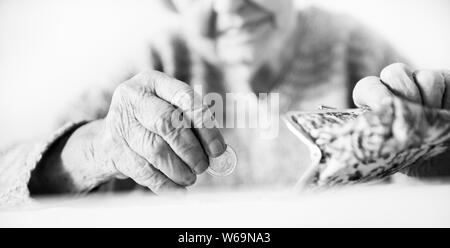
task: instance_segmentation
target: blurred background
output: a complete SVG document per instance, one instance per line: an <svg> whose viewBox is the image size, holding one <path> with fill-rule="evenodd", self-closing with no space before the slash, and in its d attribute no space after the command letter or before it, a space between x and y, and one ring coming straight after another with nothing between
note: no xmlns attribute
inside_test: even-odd
<svg viewBox="0 0 450 248"><path fill-rule="evenodd" d="M171 24L171 17L153 0L80 0L76 1L62 0L0 0L0 146L13 142L49 134L54 127L53 123L58 114L85 89L96 84L101 85L107 83L125 71L142 65L146 56L149 38L158 36L158 29ZM333 0L297 0L298 8L316 5L335 12L345 13L353 16L370 27L388 40L417 66L424 68L450 68L450 1L446 0Z"/></svg>

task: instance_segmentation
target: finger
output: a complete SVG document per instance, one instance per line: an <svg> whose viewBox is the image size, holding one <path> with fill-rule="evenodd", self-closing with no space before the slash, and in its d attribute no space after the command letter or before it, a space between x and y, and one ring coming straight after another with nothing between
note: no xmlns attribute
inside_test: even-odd
<svg viewBox="0 0 450 248"><path fill-rule="evenodd" d="M443 70L441 72L445 80L445 92L443 97L442 106L445 109L450 109L450 70Z"/></svg>
<svg viewBox="0 0 450 248"><path fill-rule="evenodd" d="M188 87L179 91L172 98L172 104L183 110L187 121L192 124L194 128L194 132L199 139L209 157L216 157L222 154L226 148L225 142L220 132L216 127L216 123L212 114L207 105L204 105L200 96L194 92L192 88Z"/></svg>
<svg viewBox="0 0 450 248"><path fill-rule="evenodd" d="M176 109L172 105L161 99L155 96L148 96L141 105L141 108L136 112L136 116L139 122L148 130L157 134L163 138L178 157L193 171L198 175L208 168L208 161L203 149L199 141L190 128L186 127L182 122L177 122L178 117Z"/></svg>
<svg viewBox="0 0 450 248"><path fill-rule="evenodd" d="M226 145L224 139L219 130L215 127L215 123L213 124L207 124L214 120L213 119L212 115L209 110L203 114L203 122L206 126L202 128L194 128L194 132L199 139L206 152L209 157L217 157L223 153L224 153L226 149ZM195 117L194 119L199 119L199 117Z"/></svg>
<svg viewBox="0 0 450 248"><path fill-rule="evenodd" d="M194 92L193 88L188 85L187 84L172 78L162 73L150 71L142 74L138 79L138 80L154 91L155 94L166 101L179 108L187 115L187 119L193 124L199 137L200 141L206 152L209 156L214 157L218 156L224 152L226 148L226 145L222 136L218 129L213 124L211 119L212 115L208 109L203 104L201 96Z"/></svg>
<svg viewBox="0 0 450 248"><path fill-rule="evenodd" d="M394 97L393 93L384 85L378 77L370 76L372 77L367 77L359 81L356 85L353 91L353 99L356 106L361 107L368 107L374 110L378 110L383 102L384 99Z"/></svg>
<svg viewBox="0 0 450 248"><path fill-rule="evenodd" d="M196 180L196 176L189 167L181 160L164 140L162 137L154 133L150 132L143 127L137 127L138 131L134 133L141 134L132 138L129 138L128 143L131 149L143 157L156 168L176 183L183 186L189 186L194 184Z"/></svg>
<svg viewBox="0 0 450 248"><path fill-rule="evenodd" d="M142 186L147 187L154 192L158 194L163 194L171 192L183 192L187 190L184 187L179 185L172 181L163 174L158 170L151 165L147 160L130 150L127 150L122 153L121 160L115 162L123 169L119 170L125 175L129 177ZM127 166L120 166L120 164L125 165Z"/></svg>
<svg viewBox="0 0 450 248"><path fill-rule="evenodd" d="M417 86L414 81L413 75L413 71L409 67L405 65L400 63L396 63L388 66L381 71L380 77L381 81L396 95L407 99L414 102L422 103L422 100L420 92Z"/></svg>
<svg viewBox="0 0 450 248"><path fill-rule="evenodd" d="M443 96L445 92L445 79L442 73L436 71L426 70L419 70L414 73L416 83L420 91L424 105L429 107L436 108L441 108L442 106Z"/></svg>

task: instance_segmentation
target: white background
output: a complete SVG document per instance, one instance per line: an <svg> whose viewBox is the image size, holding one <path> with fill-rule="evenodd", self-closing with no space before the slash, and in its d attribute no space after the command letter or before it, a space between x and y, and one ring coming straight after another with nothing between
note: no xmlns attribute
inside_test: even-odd
<svg viewBox="0 0 450 248"><path fill-rule="evenodd" d="M14 141L48 134L52 128L52 121L69 101L75 98L82 89L94 84L104 84L118 73L141 63L138 58L146 58L144 53L146 41L155 34L154 24L160 25L168 21L163 12L154 6L155 0L118 0L114 1L98 0L69 1L65 0L0 0L0 146ZM339 0L299 0L299 5L316 4L332 10L351 14L384 36L417 65L429 68L450 68L450 0Z"/></svg>

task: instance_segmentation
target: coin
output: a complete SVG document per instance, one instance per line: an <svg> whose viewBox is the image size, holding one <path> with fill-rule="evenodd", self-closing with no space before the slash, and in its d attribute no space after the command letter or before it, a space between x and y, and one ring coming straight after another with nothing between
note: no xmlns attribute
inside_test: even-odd
<svg viewBox="0 0 450 248"><path fill-rule="evenodd" d="M235 152L228 144L225 152L221 155L217 157L209 159L209 166L207 170L209 174L213 175L214 176L227 176L231 174L234 170L236 168L237 162L237 157Z"/></svg>

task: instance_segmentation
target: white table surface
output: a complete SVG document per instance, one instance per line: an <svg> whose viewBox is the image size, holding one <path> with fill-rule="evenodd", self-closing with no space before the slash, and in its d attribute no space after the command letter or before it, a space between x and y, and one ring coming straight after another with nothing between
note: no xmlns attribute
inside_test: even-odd
<svg viewBox="0 0 450 248"><path fill-rule="evenodd" d="M0 211L0 227L19 227L23 226L36 227L177 227L450 227L450 185L433 185L429 184L411 185L396 185L358 186L315 192L298 193L287 189L281 189L225 192L217 191L194 193L181 196L157 197L140 192L122 195L93 196L78 198L42 199L38 205L26 208Z"/></svg>

